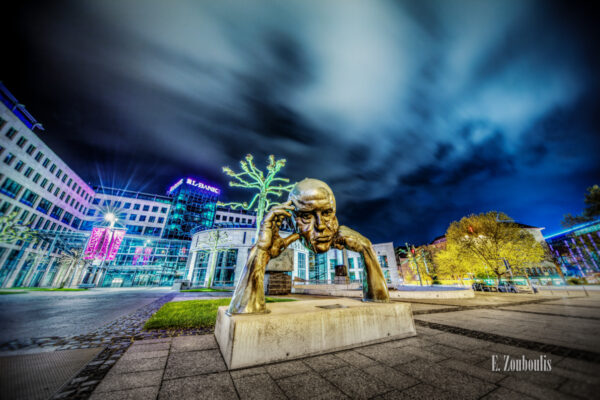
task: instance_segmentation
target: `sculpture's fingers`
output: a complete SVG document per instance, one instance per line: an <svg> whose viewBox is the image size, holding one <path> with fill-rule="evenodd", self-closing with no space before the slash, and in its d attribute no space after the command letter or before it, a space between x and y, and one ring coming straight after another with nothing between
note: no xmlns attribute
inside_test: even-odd
<svg viewBox="0 0 600 400"><path fill-rule="evenodd" d="M293 234L287 237L282 239L284 243L285 247L287 247L293 242L299 239L300 235L297 233L293 233Z"/></svg>

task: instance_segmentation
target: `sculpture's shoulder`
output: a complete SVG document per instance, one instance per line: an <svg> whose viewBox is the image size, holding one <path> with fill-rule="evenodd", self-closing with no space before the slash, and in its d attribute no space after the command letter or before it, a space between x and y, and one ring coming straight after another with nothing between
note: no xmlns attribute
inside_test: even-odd
<svg viewBox="0 0 600 400"><path fill-rule="evenodd" d="M342 237L352 237L360 240L369 241L368 238L367 238L355 230L346 226L342 225L341 225L338 230L338 235Z"/></svg>

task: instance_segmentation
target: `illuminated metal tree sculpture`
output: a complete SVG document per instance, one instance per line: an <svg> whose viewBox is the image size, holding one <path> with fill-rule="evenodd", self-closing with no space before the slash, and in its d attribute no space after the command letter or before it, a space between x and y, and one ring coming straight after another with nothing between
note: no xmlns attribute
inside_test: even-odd
<svg viewBox="0 0 600 400"><path fill-rule="evenodd" d="M16 219L18 213L14 212L8 215L4 215L0 216L0 243L12 243L18 241L35 241L39 239L35 231L30 228L31 223L24 224Z"/></svg>
<svg viewBox="0 0 600 400"><path fill-rule="evenodd" d="M213 256L207 271L208 278L207 283L207 287L212 287L214 276L219 253L229 250L229 247L225 247L231 242L226 232L218 229L208 233L207 237L199 239L197 243L198 247L210 250L210 251Z"/></svg>
<svg viewBox="0 0 600 400"><path fill-rule="evenodd" d="M229 202L231 203L218 203L222 206L227 206L234 210L240 208L246 210L250 210L254 208L257 214L256 221L256 235L257 237L261 222L266 211L272 206L280 203L268 198L271 196L280 197L284 192L288 192L293 188L294 184L289 184L284 186L280 183L275 186L275 182L289 183L289 179L275 176L285 165L287 160L283 159L275 160L274 154L269 156L269 162L266 175L260 170L256 166L253 161L253 156L249 153L240 163L243 172L236 173L228 167L223 167L223 172L235 179L229 182L229 186L253 189L258 191L249 203Z"/></svg>

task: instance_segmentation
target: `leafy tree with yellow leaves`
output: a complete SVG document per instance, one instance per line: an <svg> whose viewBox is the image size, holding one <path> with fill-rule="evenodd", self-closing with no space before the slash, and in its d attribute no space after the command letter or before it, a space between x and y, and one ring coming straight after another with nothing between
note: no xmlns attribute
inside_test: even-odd
<svg viewBox="0 0 600 400"><path fill-rule="evenodd" d="M458 260L456 265L462 268L468 266L474 274L483 272L487 266L487 271L495 275L498 280L509 273L511 267L513 274L524 274L527 267L540 263L544 257L544 250L541 244L528 232L517 224L505 214L492 211L484 214L471 215L451 224L446 233L447 245L447 251L454 253ZM441 257L451 257L447 254Z"/></svg>

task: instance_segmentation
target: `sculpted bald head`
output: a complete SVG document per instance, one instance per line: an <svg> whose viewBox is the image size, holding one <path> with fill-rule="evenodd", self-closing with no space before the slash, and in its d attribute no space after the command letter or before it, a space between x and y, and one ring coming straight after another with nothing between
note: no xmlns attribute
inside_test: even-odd
<svg viewBox="0 0 600 400"><path fill-rule="evenodd" d="M339 226L336 215L336 205L335 198L331 189L325 182L315 179L306 178L297 183L290 192L288 198L295 207L294 214L297 229L307 247L318 253L322 253L328 251L331 247Z"/></svg>

